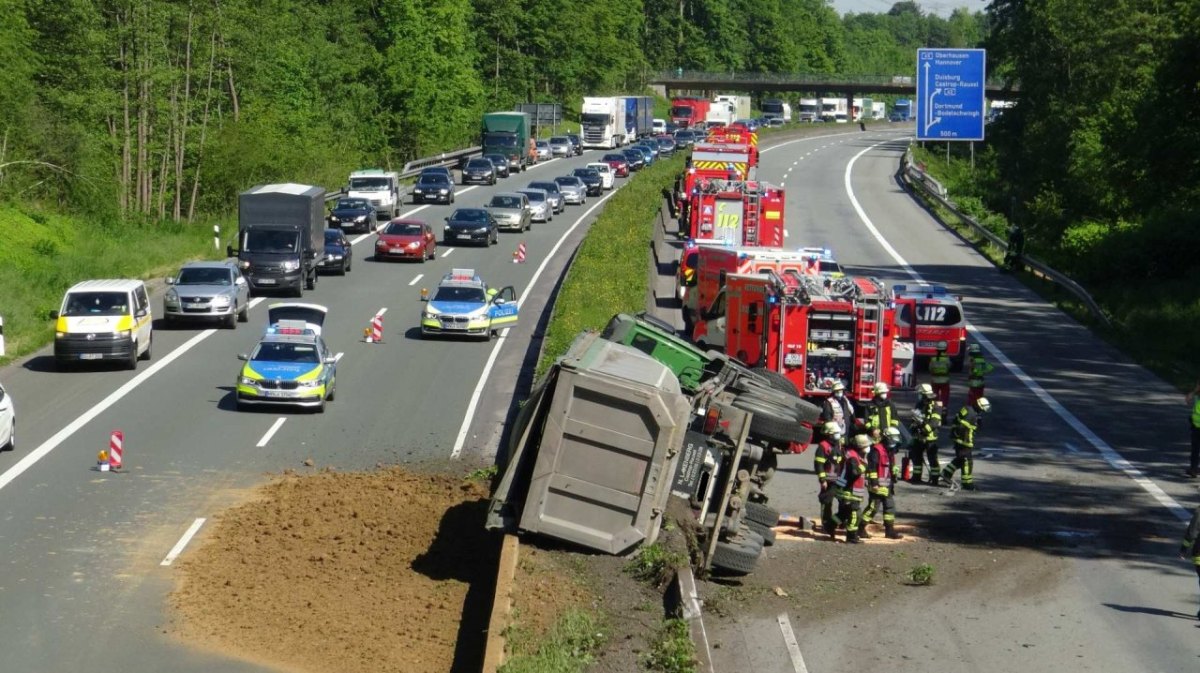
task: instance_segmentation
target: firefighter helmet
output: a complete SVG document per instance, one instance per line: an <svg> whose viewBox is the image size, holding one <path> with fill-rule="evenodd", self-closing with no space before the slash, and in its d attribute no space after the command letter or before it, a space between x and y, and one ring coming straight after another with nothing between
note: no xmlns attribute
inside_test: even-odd
<svg viewBox="0 0 1200 673"><path fill-rule="evenodd" d="M977 410L982 413L986 413L990 411L991 407L990 401L985 397L981 397L976 400L975 406Z"/></svg>
<svg viewBox="0 0 1200 673"><path fill-rule="evenodd" d="M947 351L948 345L946 341L942 340L937 343L936 348L939 353L943 353Z"/></svg>
<svg viewBox="0 0 1200 673"><path fill-rule="evenodd" d="M866 434L860 434L855 436L854 440L856 448L863 449L869 448L870 444L870 440Z"/></svg>
<svg viewBox="0 0 1200 673"><path fill-rule="evenodd" d="M968 346L967 351L968 355L974 356L979 355L983 352L979 344L973 343Z"/></svg>
<svg viewBox="0 0 1200 673"><path fill-rule="evenodd" d="M829 421L822 426L822 432L829 437L840 437L842 434L842 428L837 422Z"/></svg>
<svg viewBox="0 0 1200 673"><path fill-rule="evenodd" d="M838 380L833 383L831 388L832 392L837 392L845 390L845 384L840 380Z"/></svg>
<svg viewBox="0 0 1200 673"><path fill-rule="evenodd" d="M884 382L877 382L874 386L872 390L874 395L879 395L886 394L890 391L888 385Z"/></svg>
<svg viewBox="0 0 1200 673"><path fill-rule="evenodd" d="M885 438L899 444L902 438L898 428L893 426L889 426L884 431Z"/></svg>
<svg viewBox="0 0 1200 673"><path fill-rule="evenodd" d="M934 397L934 393L931 384L927 383L922 383L917 386L917 391L920 396L930 398Z"/></svg>

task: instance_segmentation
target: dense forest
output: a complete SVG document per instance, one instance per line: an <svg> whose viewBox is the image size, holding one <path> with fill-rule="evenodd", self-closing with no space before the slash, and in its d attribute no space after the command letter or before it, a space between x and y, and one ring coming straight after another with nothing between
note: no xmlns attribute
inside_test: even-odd
<svg viewBox="0 0 1200 673"><path fill-rule="evenodd" d="M916 2L899 2L888 13L840 16L822 0L406 0L0 0L0 200L41 203L103 222L189 221L200 214L227 211L236 192L258 181L292 179L337 186L351 169L367 165L399 166L407 159L473 143L481 113L525 101L558 101L572 113L583 95L642 91L650 73L667 69L890 74L913 72L916 46L972 46L983 40L985 16L960 10L947 19L924 13Z"/></svg>

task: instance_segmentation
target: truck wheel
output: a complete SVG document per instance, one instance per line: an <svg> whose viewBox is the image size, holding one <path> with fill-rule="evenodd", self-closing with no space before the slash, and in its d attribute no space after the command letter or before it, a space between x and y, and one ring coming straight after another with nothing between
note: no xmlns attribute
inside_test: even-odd
<svg viewBox="0 0 1200 673"><path fill-rule="evenodd" d="M811 428L802 425L790 411L778 407L770 406L751 399L738 398L731 404L736 408L753 413L750 428L751 433L770 442L791 443L807 443L811 438Z"/></svg>
<svg viewBox="0 0 1200 673"><path fill-rule="evenodd" d="M773 389L799 396L799 391L796 385L784 375L779 372L773 371L763 367L750 370L756 375L762 379Z"/></svg>
<svg viewBox="0 0 1200 673"><path fill-rule="evenodd" d="M762 538L764 547L773 546L776 540L776 534L773 529L757 522L746 520L745 522L750 531L756 534Z"/></svg>
<svg viewBox="0 0 1200 673"><path fill-rule="evenodd" d="M760 550L734 544L718 541L710 560L712 566L729 574L738 575L744 575L752 573L760 554Z"/></svg>
<svg viewBox="0 0 1200 673"><path fill-rule="evenodd" d="M779 511L765 504L754 502L748 502L743 506L744 512L744 520L748 523L755 523L769 528L778 525L781 516Z"/></svg>
<svg viewBox="0 0 1200 673"><path fill-rule="evenodd" d="M794 412L798 420L802 423L812 424L817 422L822 412L821 408L801 398L785 394L778 391L750 388L742 395L751 399L757 399L772 405L788 409Z"/></svg>

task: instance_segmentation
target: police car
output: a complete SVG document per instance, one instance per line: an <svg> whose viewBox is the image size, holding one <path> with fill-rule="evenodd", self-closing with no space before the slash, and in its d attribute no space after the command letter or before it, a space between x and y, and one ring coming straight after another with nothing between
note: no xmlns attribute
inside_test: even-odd
<svg viewBox="0 0 1200 673"><path fill-rule="evenodd" d="M238 376L236 387L237 408L242 410L251 405L290 405L310 408L323 413L326 402L335 399L337 357L329 351L320 334L328 309L316 304L285 303L271 305L268 310L268 329L250 354L242 354L237 357L245 362Z"/></svg>
<svg viewBox="0 0 1200 673"><path fill-rule="evenodd" d="M517 304L514 287L509 286L496 290L491 288L471 269L454 269L442 278L432 297L421 297L427 301L421 316L421 333L423 337L438 335L457 335L481 337L485 340L489 340L496 330L514 325L517 321L519 308Z"/></svg>

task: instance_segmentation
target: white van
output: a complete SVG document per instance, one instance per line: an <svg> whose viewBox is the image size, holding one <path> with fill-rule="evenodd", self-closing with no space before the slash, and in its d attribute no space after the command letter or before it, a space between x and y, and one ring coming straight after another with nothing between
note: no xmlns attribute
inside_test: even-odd
<svg viewBox="0 0 1200 673"><path fill-rule="evenodd" d="M139 280L111 279L82 281L67 290L59 310L50 314L56 321L54 352L56 363L64 368L76 363L92 361L119 361L129 369L136 369L138 359L150 360L152 347L152 309L144 282Z"/></svg>
<svg viewBox="0 0 1200 673"><path fill-rule="evenodd" d="M652 121L652 133L655 135L663 134L667 132L667 123L665 119L655 118Z"/></svg>
<svg viewBox="0 0 1200 673"><path fill-rule="evenodd" d="M379 169L368 169L352 172L349 177L346 194L350 198L359 198L368 200L378 213L386 219L391 219L398 214L400 202L400 186L398 173Z"/></svg>

